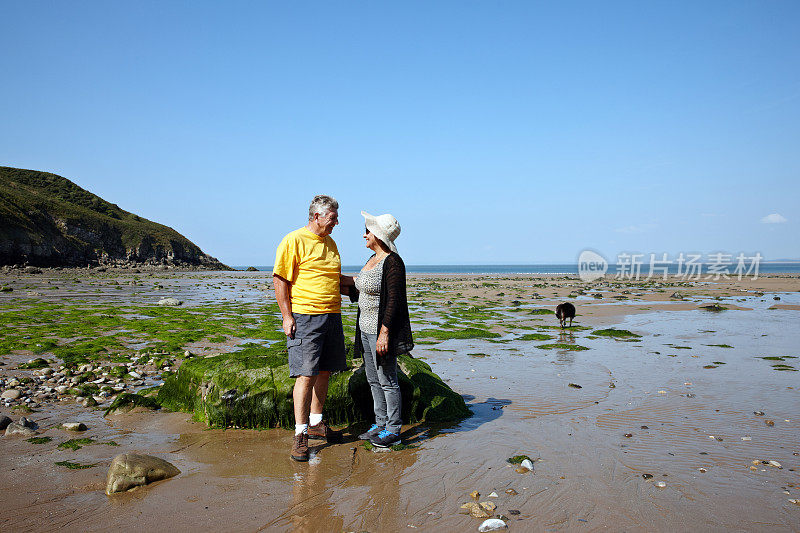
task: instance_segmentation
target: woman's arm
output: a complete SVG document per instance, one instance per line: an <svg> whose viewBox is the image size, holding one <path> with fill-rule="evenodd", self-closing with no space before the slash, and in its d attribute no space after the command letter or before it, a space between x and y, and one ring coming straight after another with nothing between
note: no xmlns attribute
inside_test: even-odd
<svg viewBox="0 0 800 533"><path fill-rule="evenodd" d="M376 352L380 355L384 355L388 353L389 331L397 317L401 303L400 294L406 283L405 268L401 258L395 254L391 254L386 260L384 273L387 289L387 297L384 311L376 345Z"/></svg>

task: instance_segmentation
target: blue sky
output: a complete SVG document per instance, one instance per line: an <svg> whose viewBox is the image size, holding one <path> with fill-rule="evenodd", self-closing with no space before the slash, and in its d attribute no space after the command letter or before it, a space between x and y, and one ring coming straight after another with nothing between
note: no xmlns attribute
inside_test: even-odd
<svg viewBox="0 0 800 533"><path fill-rule="evenodd" d="M55 172L127 210L174 228L229 265L271 264L279 238L304 224L309 199L322 192L339 199L341 224L334 232L345 265L365 261L360 211L395 214L404 229L396 244L408 264L573 262L584 248L596 249L611 259L620 252L665 253L759 252L768 259L798 258L800 163L800 3L793 1L743 2L309 2L6 2L0 3L0 107L0 164Z"/></svg>

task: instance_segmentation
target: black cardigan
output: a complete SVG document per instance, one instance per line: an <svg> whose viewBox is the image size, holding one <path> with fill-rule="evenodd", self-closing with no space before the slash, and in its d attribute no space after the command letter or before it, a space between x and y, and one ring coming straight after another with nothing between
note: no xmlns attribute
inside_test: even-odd
<svg viewBox="0 0 800 533"><path fill-rule="evenodd" d="M411 329L407 299L405 266L400 256L395 252L391 252L384 261L381 282L378 322L378 333L383 324L388 328L389 336L389 356L395 356L410 352L414 346ZM361 339L361 333L359 323L360 309L357 314L354 347L354 358L361 358L364 351ZM358 301L359 291L352 285L349 296L352 302ZM380 356L377 361L380 367Z"/></svg>

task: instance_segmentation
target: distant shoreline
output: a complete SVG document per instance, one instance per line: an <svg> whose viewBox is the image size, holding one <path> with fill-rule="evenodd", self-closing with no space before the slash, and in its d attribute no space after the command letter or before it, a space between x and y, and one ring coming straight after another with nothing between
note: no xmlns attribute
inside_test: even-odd
<svg viewBox="0 0 800 533"><path fill-rule="evenodd" d="M563 264L542 264L470 265L406 265L407 274L477 275L484 274L496 275L503 274L513 275L536 274L559 275L578 275L577 263ZM764 261L759 264L759 274L793 274L800 273L800 261L778 261L772 262ZM342 272L359 272L362 265L342 265ZM622 268L615 264L609 264L608 274L614 274ZM260 271L272 271L272 266L257 265L253 266ZM648 264L641 264L641 275L646 277L649 266ZM670 265L667 274L672 275L677 274L677 265ZM246 271L250 266L231 266L237 271ZM702 271L704 276L708 271L709 263L702 263ZM734 275L735 263L729 266L730 275ZM659 277L661 273L660 269L653 277Z"/></svg>

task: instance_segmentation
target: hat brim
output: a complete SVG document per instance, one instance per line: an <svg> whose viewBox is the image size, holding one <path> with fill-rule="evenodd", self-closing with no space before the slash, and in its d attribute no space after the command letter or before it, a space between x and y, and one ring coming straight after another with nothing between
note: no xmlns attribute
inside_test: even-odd
<svg viewBox="0 0 800 533"><path fill-rule="evenodd" d="M361 215L365 218L365 225L368 230L380 240L389 247L390 251L397 253L397 248L393 241L389 239L386 233L383 229L377 222L376 217L364 211L361 211Z"/></svg>

